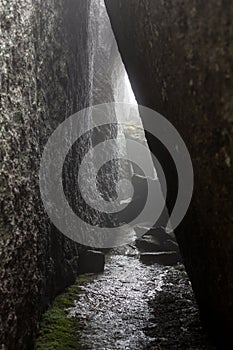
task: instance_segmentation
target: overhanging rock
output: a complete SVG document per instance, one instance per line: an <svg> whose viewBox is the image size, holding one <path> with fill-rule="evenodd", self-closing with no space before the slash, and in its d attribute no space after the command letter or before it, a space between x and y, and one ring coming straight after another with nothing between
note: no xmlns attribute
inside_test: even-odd
<svg viewBox="0 0 233 350"><path fill-rule="evenodd" d="M232 125L233 103L232 95L233 43L233 30L232 26L233 4L227 1L208 1L202 2L195 0L187 2L179 1L105 0L106 5L122 57L130 78L138 103L155 109L170 120L182 136L190 152L194 166L195 188L192 203L186 218L176 231L177 237L200 309L203 322L213 335L223 341L225 336L231 336L233 329L233 250L232 219L233 205L232 200L233 180L232 173L233 151ZM152 139L148 138L149 146L156 156L156 149Z"/></svg>

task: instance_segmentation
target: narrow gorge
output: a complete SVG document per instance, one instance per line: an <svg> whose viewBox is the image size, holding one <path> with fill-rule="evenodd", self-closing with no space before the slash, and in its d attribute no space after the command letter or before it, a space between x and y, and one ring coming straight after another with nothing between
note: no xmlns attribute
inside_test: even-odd
<svg viewBox="0 0 233 350"><path fill-rule="evenodd" d="M223 0L192 1L108 0L0 0L0 109L1 113L0 182L0 350L64 350L79 349L108 350L112 349L199 350L231 349L233 329L233 261L232 210L233 108L232 89L233 49L232 2ZM79 240L63 234L54 223L43 201L41 167L42 158L48 141L61 124L84 109L85 121L80 117L78 129L87 130L72 146L66 155L62 170L62 184L65 196L73 212L92 227L92 236L96 243L97 227L119 228L120 236L108 243L96 245L91 240L85 245ZM172 123L186 145L193 165L194 179L194 191L190 206L182 222L173 230L166 230L179 190L179 176L169 155L147 127L147 117L143 106L159 113ZM148 197L152 185L158 189L151 204L154 213L162 202L163 208L156 225L145 218L134 226L129 224ZM133 162L124 161L132 156L141 157L149 170L142 169ZM56 170L44 187L56 192ZM113 209L107 216L100 211L102 199ZM78 175L84 159L87 163L83 173L84 193ZM71 132L60 138L57 151L63 143L70 144ZM94 150L104 141L106 145L98 159ZM70 219L60 209L64 226L71 226ZM128 210L115 213L114 205L118 202ZM105 122L100 127L96 115L106 113ZM99 169L99 163L111 154L115 157ZM53 169L55 159L52 155L47 161L48 168ZM81 225L77 230L77 237L86 236ZM140 144L145 153L139 154L133 142ZM93 191L93 183L100 194L99 204ZM182 151L175 144L177 154Z"/></svg>

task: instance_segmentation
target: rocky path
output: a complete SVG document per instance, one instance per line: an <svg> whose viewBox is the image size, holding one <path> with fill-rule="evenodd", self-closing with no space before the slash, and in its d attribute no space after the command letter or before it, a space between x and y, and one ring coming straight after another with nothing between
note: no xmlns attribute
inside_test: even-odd
<svg viewBox="0 0 233 350"><path fill-rule="evenodd" d="M76 317L82 326L82 333L80 341L84 349L103 350L123 349L127 350L150 349L172 349L197 350L212 349L202 332L199 321L197 308L194 301L190 283L182 267L162 267L158 265L152 265L148 266L141 263L137 256L130 256L116 253L107 257L105 272L97 276L90 282L81 287L81 292L75 302L75 307L70 310L70 316Z"/></svg>

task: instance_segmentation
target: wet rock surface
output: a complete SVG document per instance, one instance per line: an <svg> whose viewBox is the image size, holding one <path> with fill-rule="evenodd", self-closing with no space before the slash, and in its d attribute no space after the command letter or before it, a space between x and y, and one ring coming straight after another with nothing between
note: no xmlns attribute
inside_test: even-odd
<svg viewBox="0 0 233 350"><path fill-rule="evenodd" d="M189 350L193 349L200 350L209 349L213 350L216 349L207 338L201 327L199 319L199 314L192 290L183 265L179 265L176 267L167 269L167 273L163 280L162 291L158 293L154 299L148 303L153 309L152 325L146 328L146 334L155 338L145 349L158 350L169 350L173 349L180 350Z"/></svg>
<svg viewBox="0 0 233 350"><path fill-rule="evenodd" d="M108 255L106 259L106 268L103 274L96 275L92 281L80 287L81 291L75 302L75 307L70 310L70 315L77 318L80 329L80 336L79 341L83 349L109 350L114 349L124 350L147 349L166 349L203 350L212 349L201 329L197 307L195 303L190 283L182 265L175 267L168 267L156 265L144 266L136 255L136 250L129 248L119 248L114 255Z"/></svg>

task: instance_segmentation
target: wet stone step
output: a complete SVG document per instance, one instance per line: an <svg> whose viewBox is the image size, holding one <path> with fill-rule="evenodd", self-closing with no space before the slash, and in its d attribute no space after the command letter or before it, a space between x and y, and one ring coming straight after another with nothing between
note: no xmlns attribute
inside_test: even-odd
<svg viewBox="0 0 233 350"><path fill-rule="evenodd" d="M151 252L141 253L140 256L140 260L145 264L152 264L156 263L158 264L170 266L175 265L179 262L181 261L181 259L179 255L178 255L176 251L165 251L163 252Z"/></svg>

